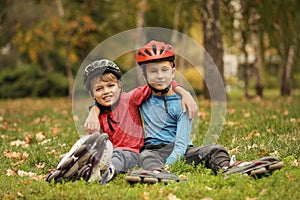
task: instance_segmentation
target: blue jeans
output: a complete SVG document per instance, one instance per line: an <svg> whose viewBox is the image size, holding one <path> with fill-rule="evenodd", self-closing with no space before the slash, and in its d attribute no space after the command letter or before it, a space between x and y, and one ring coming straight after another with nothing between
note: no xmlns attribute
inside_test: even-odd
<svg viewBox="0 0 300 200"><path fill-rule="evenodd" d="M225 166L229 166L230 159L229 154L223 146L215 144L208 145L199 147L188 147L185 155L186 163L191 164L193 163L196 166L202 163L207 167L213 170L216 175L219 169ZM139 166L146 170L150 170L163 168L164 164L166 160L173 150L174 144L170 143L165 145L145 145L139 157Z"/></svg>
<svg viewBox="0 0 300 200"><path fill-rule="evenodd" d="M136 166L138 166L138 154L134 152L124 150L116 148L116 149L113 150L112 160L111 161L115 168L115 172L116 174L121 173L125 173L130 169L131 169Z"/></svg>

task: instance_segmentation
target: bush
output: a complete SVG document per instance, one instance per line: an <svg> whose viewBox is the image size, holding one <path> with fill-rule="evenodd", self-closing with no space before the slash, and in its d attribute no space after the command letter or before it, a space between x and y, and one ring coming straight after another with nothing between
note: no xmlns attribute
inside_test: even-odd
<svg viewBox="0 0 300 200"><path fill-rule="evenodd" d="M33 97L41 97L52 96L50 97L59 96L66 96L68 93L68 82L66 77L62 74L57 72L53 72L47 73L41 70L36 66L25 66L15 69L17 70L2 70L0 77L0 98L8 98Z"/></svg>

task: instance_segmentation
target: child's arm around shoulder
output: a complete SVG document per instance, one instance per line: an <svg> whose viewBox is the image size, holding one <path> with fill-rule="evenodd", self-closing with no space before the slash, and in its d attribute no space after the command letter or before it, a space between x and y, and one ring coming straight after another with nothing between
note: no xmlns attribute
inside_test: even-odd
<svg viewBox="0 0 300 200"><path fill-rule="evenodd" d="M180 85L175 81L173 79L172 86L173 90L182 97L182 110L185 114L186 111L186 107L189 112L189 118L192 119L196 117L199 111L198 106L192 95Z"/></svg>
<svg viewBox="0 0 300 200"><path fill-rule="evenodd" d="M96 106L92 106L89 111L88 116L86 119L84 126L85 131L89 134L91 134L97 131L100 131L100 125L98 117L100 113L100 109Z"/></svg>

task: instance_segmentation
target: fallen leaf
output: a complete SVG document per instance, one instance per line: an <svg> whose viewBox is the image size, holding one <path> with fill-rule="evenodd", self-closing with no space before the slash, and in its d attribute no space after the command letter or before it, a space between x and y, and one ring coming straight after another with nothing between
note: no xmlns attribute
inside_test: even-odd
<svg viewBox="0 0 300 200"><path fill-rule="evenodd" d="M295 182L295 177L289 174L288 173L287 171L286 174L285 174L289 181L291 182Z"/></svg>
<svg viewBox="0 0 300 200"><path fill-rule="evenodd" d="M16 140L17 141L13 141L9 144L12 146L18 146L16 147L21 146L25 148L28 148L29 146L29 145L26 141Z"/></svg>
<svg viewBox="0 0 300 200"><path fill-rule="evenodd" d="M150 193L148 192L144 192L140 194L140 197L145 200L149 200L149 197Z"/></svg>
<svg viewBox="0 0 300 200"><path fill-rule="evenodd" d="M208 191L214 190L210 187L206 186L205 186L205 190Z"/></svg>
<svg viewBox="0 0 300 200"><path fill-rule="evenodd" d="M51 141L51 139L47 139L45 140L44 140L38 144L43 145Z"/></svg>
<svg viewBox="0 0 300 200"><path fill-rule="evenodd" d="M248 148L248 150L255 148L259 147L258 146L257 144L254 144L250 146L249 144L247 148Z"/></svg>
<svg viewBox="0 0 300 200"><path fill-rule="evenodd" d="M258 152L257 155L260 156L264 156L268 154L268 151L264 151L262 152Z"/></svg>
<svg viewBox="0 0 300 200"><path fill-rule="evenodd" d="M298 166L299 165L298 160L295 159L292 163L293 166Z"/></svg>
<svg viewBox="0 0 300 200"><path fill-rule="evenodd" d="M40 169L44 168L45 166L45 162L41 163L36 164L36 167Z"/></svg>
<svg viewBox="0 0 300 200"><path fill-rule="evenodd" d="M284 108L282 111L282 114L285 116L289 115L289 111L288 110Z"/></svg>
<svg viewBox="0 0 300 200"><path fill-rule="evenodd" d="M13 159L19 158L21 155L21 153L20 152L16 152L4 151L3 154L5 157Z"/></svg>
<svg viewBox="0 0 300 200"><path fill-rule="evenodd" d="M175 195L171 193L168 195L168 199L171 200L180 200L180 198L179 198Z"/></svg>
<svg viewBox="0 0 300 200"><path fill-rule="evenodd" d="M52 132L51 134L54 135L56 135L61 132L62 129L57 127L53 127Z"/></svg>
<svg viewBox="0 0 300 200"><path fill-rule="evenodd" d="M17 196L20 197L24 197L24 195L22 193L18 192L17 191Z"/></svg>
<svg viewBox="0 0 300 200"><path fill-rule="evenodd" d="M244 116L246 118L250 117L252 115L249 113L245 113Z"/></svg>
<svg viewBox="0 0 300 200"><path fill-rule="evenodd" d="M45 133L41 132L39 132L35 134L35 136L36 140L40 141L46 138Z"/></svg>
<svg viewBox="0 0 300 200"><path fill-rule="evenodd" d="M3 153L5 157L12 159L19 159L24 160L28 158L29 156L30 155L26 152L20 153L21 152L16 152L4 151Z"/></svg>
<svg viewBox="0 0 300 200"><path fill-rule="evenodd" d="M3 139L6 139L10 137L8 135L4 135L4 133L2 136L2 133L0 137ZM1 125L0 127L1 129Z"/></svg>
<svg viewBox="0 0 300 200"><path fill-rule="evenodd" d="M233 126L238 125L236 124L240 124L238 122L228 121L229 122L224 122L224 125Z"/></svg>
<svg viewBox="0 0 300 200"><path fill-rule="evenodd" d="M258 198L256 197L253 198L247 197L246 196L246 200L258 200Z"/></svg>
<svg viewBox="0 0 300 200"><path fill-rule="evenodd" d="M279 156L279 152L275 150L274 152L270 153L271 156L275 156L275 157Z"/></svg>
<svg viewBox="0 0 300 200"><path fill-rule="evenodd" d="M4 170L7 176L11 176L17 174L17 172L16 171L11 169L6 169L8 170Z"/></svg>
<svg viewBox="0 0 300 200"><path fill-rule="evenodd" d="M243 147L240 146L237 146L236 148L229 150L228 149L229 154L235 154L239 152L241 151L239 150Z"/></svg>

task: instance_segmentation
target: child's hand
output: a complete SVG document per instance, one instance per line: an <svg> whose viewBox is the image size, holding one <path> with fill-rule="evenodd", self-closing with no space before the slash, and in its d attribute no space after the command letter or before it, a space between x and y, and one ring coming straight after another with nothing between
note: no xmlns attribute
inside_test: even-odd
<svg viewBox="0 0 300 200"><path fill-rule="evenodd" d="M100 109L95 106L93 106L90 110L87 118L85 122L84 127L85 131L89 134L91 134L97 131L100 131L100 124L98 118L98 117L100 113Z"/></svg>
<svg viewBox="0 0 300 200"><path fill-rule="evenodd" d="M189 113L189 118L191 119L195 118L198 114L199 111L198 106L196 102L192 96L189 92L185 92L182 96L182 111L185 112L186 112L186 108L188 109Z"/></svg>

